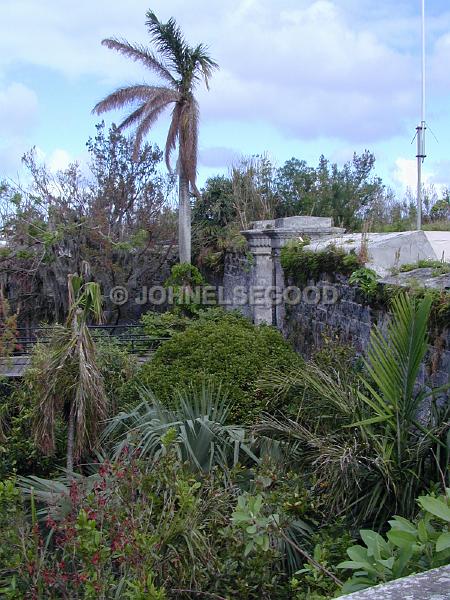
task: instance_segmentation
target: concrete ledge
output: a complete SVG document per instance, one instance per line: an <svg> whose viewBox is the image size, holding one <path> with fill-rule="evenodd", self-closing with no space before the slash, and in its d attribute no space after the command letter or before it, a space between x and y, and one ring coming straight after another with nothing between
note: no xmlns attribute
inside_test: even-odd
<svg viewBox="0 0 450 600"><path fill-rule="evenodd" d="M380 585L344 596L343 598L355 600L450 600L450 565L422 573L395 580L386 584Z"/></svg>

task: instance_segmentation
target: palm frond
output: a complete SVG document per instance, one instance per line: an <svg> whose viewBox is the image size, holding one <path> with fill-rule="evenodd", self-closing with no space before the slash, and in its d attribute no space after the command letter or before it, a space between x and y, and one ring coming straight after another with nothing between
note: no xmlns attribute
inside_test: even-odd
<svg viewBox="0 0 450 600"><path fill-rule="evenodd" d="M95 106L92 112L99 115L114 109L119 109L135 103L141 101L148 103L163 90L166 90L174 95L176 92L167 88L156 86L151 86L143 84L137 84L120 88L119 88L107 96Z"/></svg>
<svg viewBox="0 0 450 600"><path fill-rule="evenodd" d="M158 458L165 450L162 438L172 430L176 435L175 444L180 460L189 462L194 470L210 471L217 464L225 469L236 464L242 458L258 461L248 443L245 428L225 424L229 413L229 408L226 395L209 381L205 381L200 387L189 387L178 392L174 401L174 408L170 409L162 405L148 389L142 388L140 394L143 401L129 413L122 413L113 418L106 426L103 436L104 441L112 441L115 446L114 456L120 455L125 446L138 450L141 456L145 456L152 460Z"/></svg>
<svg viewBox="0 0 450 600"><path fill-rule="evenodd" d="M181 105L179 102L175 104L172 115L171 123L169 129L165 147L165 159L166 165L169 171L172 171L171 165L170 161L172 152L174 151L179 134L179 130L181 113Z"/></svg>
<svg viewBox="0 0 450 600"><path fill-rule="evenodd" d="M179 140L180 146L180 155L181 167L191 186L192 190L196 196L200 196L196 186L198 145L199 112L198 105L194 98L191 98L189 102L182 107L180 118Z"/></svg>
<svg viewBox="0 0 450 600"><path fill-rule="evenodd" d="M110 38L102 40L102 45L115 50L135 61L138 61L174 86L177 82L163 62L159 59L147 48L142 45L136 44L132 44L125 40L121 40L116 38Z"/></svg>
<svg viewBox="0 0 450 600"><path fill-rule="evenodd" d="M65 472L57 478L49 480L35 476L25 477L20 475L17 479L17 486L25 497L29 497L34 496L40 506L37 512L39 518L43 520L49 517L56 521L62 520L72 511L73 505L71 494L71 489L73 485L83 489L84 493L91 491L100 478L97 472L87 477L76 473L69 473Z"/></svg>
<svg viewBox="0 0 450 600"><path fill-rule="evenodd" d="M137 128L134 140L134 144L133 159L136 160L139 154L139 151L143 140L146 135L156 121L160 115L167 107L167 102L163 102L154 107L141 121Z"/></svg>
<svg viewBox="0 0 450 600"><path fill-rule="evenodd" d="M211 58L207 52L207 48L204 44L200 44L192 51L192 57L195 65L199 67L200 73L205 83L206 88L209 90L209 80L212 76L214 70L218 69L219 67L218 63Z"/></svg>
<svg viewBox="0 0 450 600"><path fill-rule="evenodd" d="M164 59L178 74L182 79L185 74L186 66L186 58L189 48L179 27L174 19L170 18L167 23L161 23L158 19L153 11L149 10L146 15L147 19L146 24L148 28L151 38L159 53Z"/></svg>
<svg viewBox="0 0 450 600"><path fill-rule="evenodd" d="M398 445L405 432L399 430L399 423L411 425L416 418L422 396L414 393L420 368L428 348L428 336L427 329L431 306L431 299L428 295L416 305L415 301L405 293L394 298L392 305L393 313L385 335L379 327L372 329L367 361L365 361L366 368L372 382L364 380L364 385L368 394L360 392L358 397L370 407L373 417L380 423L385 423L397 437Z"/></svg>

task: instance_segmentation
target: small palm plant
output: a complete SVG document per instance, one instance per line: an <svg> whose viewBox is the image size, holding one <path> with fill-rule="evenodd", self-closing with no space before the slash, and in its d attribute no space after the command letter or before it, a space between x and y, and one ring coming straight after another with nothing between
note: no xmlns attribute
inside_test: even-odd
<svg viewBox="0 0 450 600"><path fill-rule="evenodd" d="M51 454L55 451L55 433L57 421L61 418L67 423L67 472L73 473L74 459L79 459L81 455L94 449L97 442L100 423L106 418L108 402L102 376L95 361L95 345L88 328L88 319L92 318L99 323L102 317L100 286L93 282L84 283L82 278L75 274L68 277L69 311L65 325L57 327L50 342L44 364L37 374L37 385L41 392L41 398L37 407L34 431L36 444L44 453Z"/></svg>
<svg viewBox="0 0 450 600"><path fill-rule="evenodd" d="M159 117L167 108L172 107L172 115L165 148L165 159L168 168L171 172L171 155L178 143L179 205L179 246L180 262L191 263L191 226L189 188L197 195L196 178L198 151L199 107L194 95L195 88L202 79L209 90L209 81L218 64L207 54L207 48L202 44L192 47L186 41L179 27L172 17L167 23L161 23L152 11L148 11L146 22L156 54L143 46L116 39L103 39L102 44L143 65L162 79L165 85L154 85L138 84L120 88L110 94L94 107L93 112L99 114L115 109L134 105L132 112L120 123L119 130L135 126L135 153L137 154L142 141Z"/></svg>
<svg viewBox="0 0 450 600"><path fill-rule="evenodd" d="M166 452L168 442L174 447L181 462L189 462L193 470L208 472L215 466L220 466L224 471L234 466L242 459L258 460L251 450L245 429L239 426L226 425L229 411L226 394L211 382L206 380L199 386L191 386L179 390L174 399L173 408L168 408L160 403L150 390L141 387L140 393L142 402L129 412L120 413L109 421L104 433L104 441L113 445L113 454L117 458L125 448L132 452L137 451L139 455L151 459L156 459Z"/></svg>

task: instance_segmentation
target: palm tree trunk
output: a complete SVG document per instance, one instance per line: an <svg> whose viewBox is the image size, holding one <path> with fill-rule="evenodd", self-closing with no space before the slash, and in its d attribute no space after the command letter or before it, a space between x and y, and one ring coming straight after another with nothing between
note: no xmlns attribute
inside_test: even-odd
<svg viewBox="0 0 450 600"><path fill-rule="evenodd" d="M74 444L75 422L75 417L74 404L72 403L70 410L68 422L67 450L67 455L66 468L68 473L73 473L73 462Z"/></svg>
<svg viewBox="0 0 450 600"><path fill-rule="evenodd" d="M191 263L191 210L189 192L189 183L184 173L180 159L179 188L179 257L180 263Z"/></svg>

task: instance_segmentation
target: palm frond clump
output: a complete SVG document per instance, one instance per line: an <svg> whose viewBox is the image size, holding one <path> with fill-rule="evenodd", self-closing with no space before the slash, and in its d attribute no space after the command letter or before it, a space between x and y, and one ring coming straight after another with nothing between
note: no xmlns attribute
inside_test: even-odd
<svg viewBox="0 0 450 600"><path fill-rule="evenodd" d="M370 345L365 365L366 373L355 387L340 381L337 374L327 373L310 363L301 368L286 381L274 376L273 384L275 393L283 395L294 389L300 394L299 411L296 419L268 415L256 426L256 432L281 440L294 458L315 477L316 485L327 493L330 510L337 514L352 513L359 522L381 522L395 513L410 517L416 512L415 499L419 493L448 474L449 447L448 438L450 409L447 403L440 407L436 399L441 391L421 388L418 382L421 366L428 348L427 328L431 304L428 296L418 303L405 294L393 300L391 319L385 332L378 326L372 330Z"/></svg>
<svg viewBox="0 0 450 600"><path fill-rule="evenodd" d="M141 388L140 393L142 402L129 412L120 413L109 422L104 432L104 440L112 442L116 459L125 448L130 452L136 452L145 459L156 460L165 453L168 441L175 448L180 461L189 463L193 470L207 472L217 465L225 471L242 460L258 461L251 449L247 434L243 427L226 424L230 408L225 393L217 386L207 380L201 385L178 390L173 406L170 410L158 400L149 389Z"/></svg>
<svg viewBox="0 0 450 600"><path fill-rule="evenodd" d="M40 372L37 384L42 393L37 407L34 431L36 444L47 454L52 454L55 449L55 433L58 420L62 418L67 424L67 470L72 473L74 461L95 448L102 422L106 419L108 402L102 375L96 363L95 346L88 328L88 318L92 317L97 321L101 321L101 296L98 284L91 282L83 284L82 278L76 275L70 275L68 281L70 310L65 325L56 327L48 348L47 356Z"/></svg>

